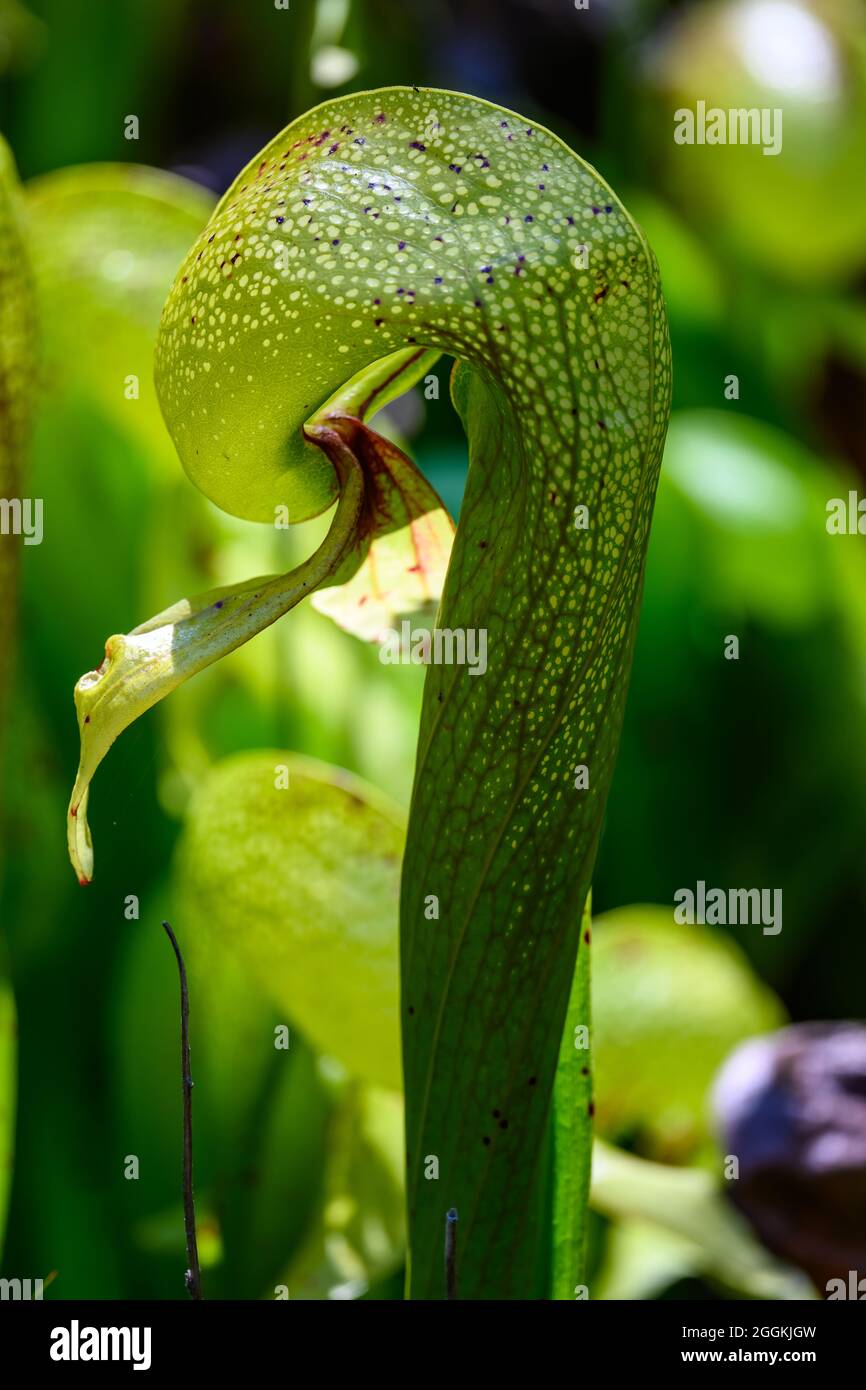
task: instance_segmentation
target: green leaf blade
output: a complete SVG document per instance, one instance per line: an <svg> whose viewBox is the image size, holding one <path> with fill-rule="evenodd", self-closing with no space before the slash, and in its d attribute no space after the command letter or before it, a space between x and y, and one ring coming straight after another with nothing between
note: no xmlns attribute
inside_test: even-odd
<svg viewBox="0 0 866 1390"><path fill-rule="evenodd" d="M374 789L348 773L276 750L235 756L216 768L193 804L180 858L181 912L190 932L222 953L238 953L269 995L321 1050L339 1060L350 1074L391 1089L400 1090L398 1003L397 921L400 863L405 833L400 814Z"/></svg>
<svg viewBox="0 0 866 1390"><path fill-rule="evenodd" d="M585 1274L586 1250L586 1213L590 1184L592 1144L592 1070L588 1031L591 1025L590 972L591 911L589 896L584 908L581 937L556 1074L552 1115L553 1135L553 1173L550 1296L555 1300L573 1300Z"/></svg>

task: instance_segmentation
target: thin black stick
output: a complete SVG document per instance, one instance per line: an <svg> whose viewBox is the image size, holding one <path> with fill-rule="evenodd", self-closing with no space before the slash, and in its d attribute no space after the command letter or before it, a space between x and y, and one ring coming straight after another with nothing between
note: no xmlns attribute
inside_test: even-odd
<svg viewBox="0 0 866 1390"><path fill-rule="evenodd" d="M182 955L172 928L167 921L163 921L163 926L172 945L177 961L180 980L181 1020L181 1050L183 1093L183 1192L184 1214L188 1267L185 1278L186 1287L191 1297L196 1300L202 1299L201 1277L198 1254L192 1171L192 1081L190 1069L189 1024L189 998L186 971Z"/></svg>
<svg viewBox="0 0 866 1390"><path fill-rule="evenodd" d="M458 1213L456 1208L450 1208L446 1214L445 1223L445 1266L446 1300L456 1300L456 1257Z"/></svg>

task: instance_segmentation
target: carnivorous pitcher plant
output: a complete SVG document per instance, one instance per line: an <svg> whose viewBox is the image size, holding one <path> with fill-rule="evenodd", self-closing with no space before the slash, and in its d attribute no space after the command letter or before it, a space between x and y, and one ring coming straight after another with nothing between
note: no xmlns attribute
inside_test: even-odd
<svg viewBox="0 0 866 1390"><path fill-rule="evenodd" d="M105 661L75 687L82 758L69 809L70 856L83 883L94 873L86 803L93 773L120 731L184 680L238 647L310 594L348 630L379 640L394 617L439 600L437 631L486 635L486 670L433 661L427 671L400 903L401 1007L409 1226L409 1297L443 1297L442 1245L446 1210L459 1211L455 1282L459 1298L572 1297L580 1266L591 1126L589 1080L571 1035L588 1018L588 893L618 743L638 617L648 534L669 409L670 358L666 318L654 257L641 232L606 182L553 134L487 101L444 91L394 88L336 99L296 119L239 174L181 265L166 302L156 349L155 378L162 411L188 477L219 507L250 522L303 521L337 505L321 548L289 575L254 579L177 604L107 643ZM375 411L423 377L441 353L457 359L450 389L469 441L469 476L456 536L438 498L411 462L367 423ZM425 1180L434 1155L439 1179Z"/></svg>

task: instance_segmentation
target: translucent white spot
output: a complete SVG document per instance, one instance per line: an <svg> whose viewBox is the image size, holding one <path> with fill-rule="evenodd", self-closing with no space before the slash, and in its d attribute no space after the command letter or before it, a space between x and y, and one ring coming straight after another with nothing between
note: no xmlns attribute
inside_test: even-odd
<svg viewBox="0 0 866 1390"><path fill-rule="evenodd" d="M132 251L117 249L106 254L102 261L101 268L102 275L107 279L116 282L121 282L129 277L135 267L135 258Z"/></svg>
<svg viewBox="0 0 866 1390"><path fill-rule="evenodd" d="M835 96L841 86L838 56L831 34L816 16L790 0L759 0L746 6L734 16L735 38L744 64L756 78L771 88L813 100L828 100Z"/></svg>

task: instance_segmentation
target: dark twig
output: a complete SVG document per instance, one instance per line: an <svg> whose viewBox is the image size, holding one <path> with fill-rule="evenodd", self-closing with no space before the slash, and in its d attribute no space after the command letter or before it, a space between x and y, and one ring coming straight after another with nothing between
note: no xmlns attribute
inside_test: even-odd
<svg viewBox="0 0 866 1390"><path fill-rule="evenodd" d="M456 1287L456 1255L458 1213L456 1208L450 1208L446 1214L445 1223L445 1265L446 1299L453 1300L457 1298Z"/></svg>
<svg viewBox="0 0 866 1390"><path fill-rule="evenodd" d="M188 1266L185 1279L187 1290L194 1300L202 1299L201 1277L198 1254L192 1171L192 1080L190 1071L189 1024L189 999L186 972L182 955L172 928L167 921L163 921L163 926L172 945L177 961L180 980L181 1016L181 1050L183 1093L183 1188L184 1216Z"/></svg>

